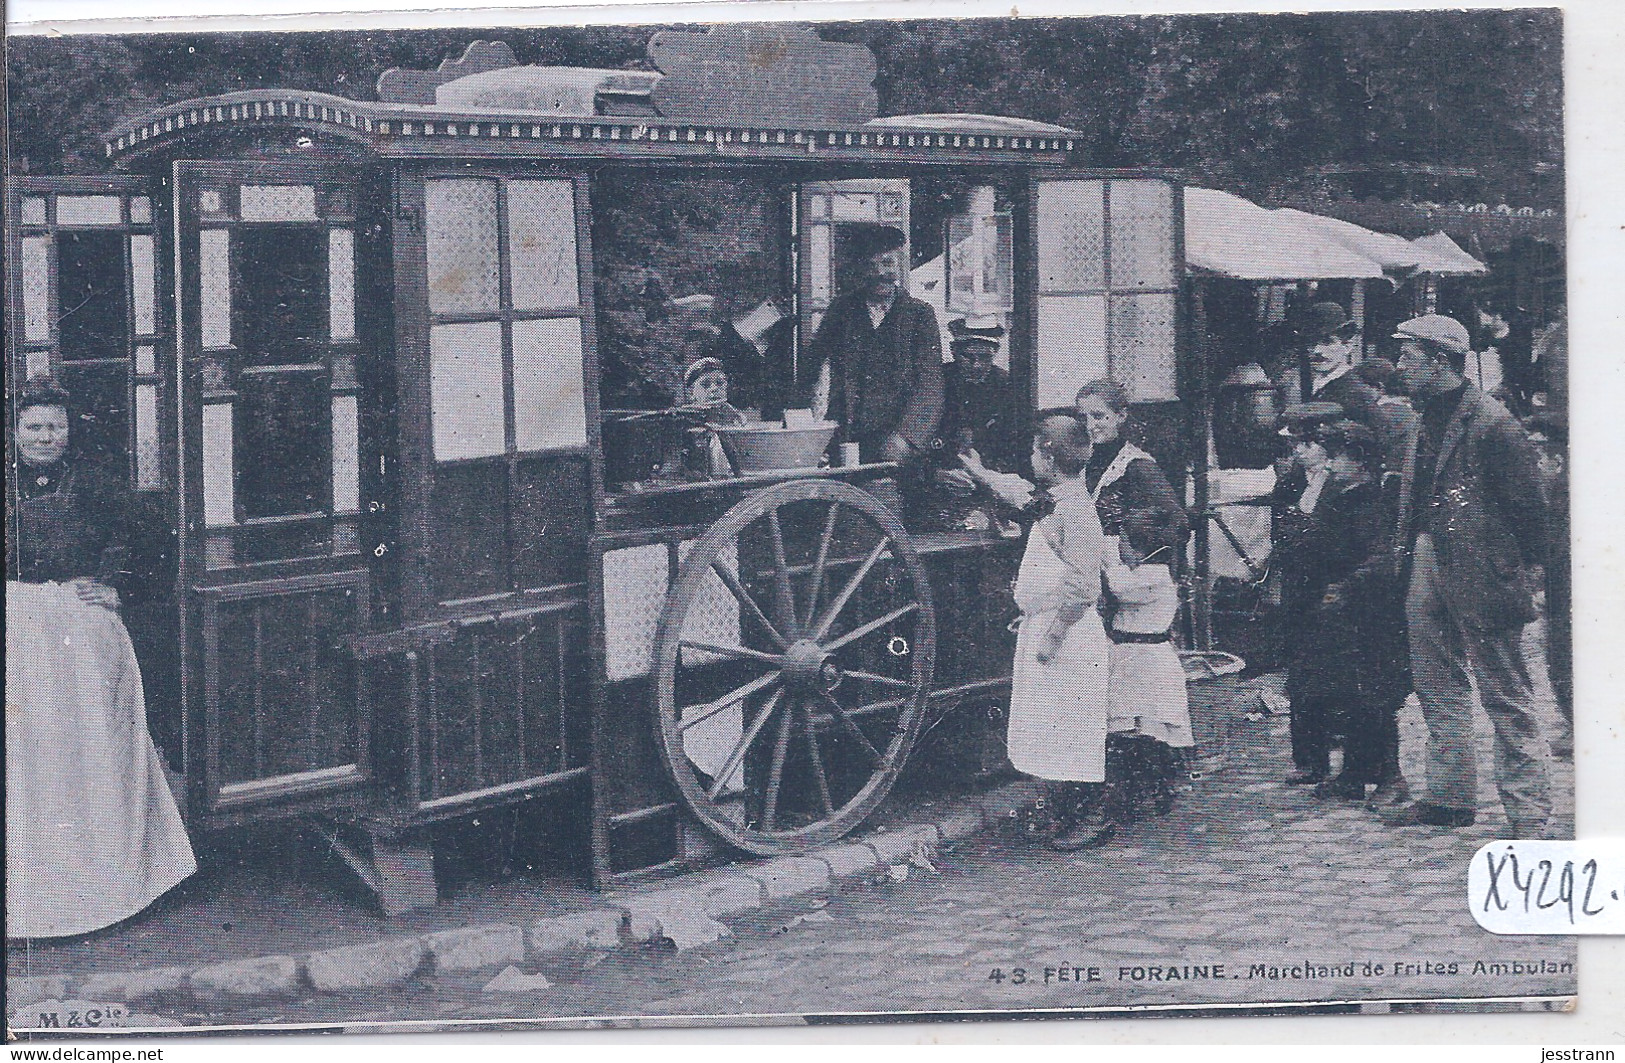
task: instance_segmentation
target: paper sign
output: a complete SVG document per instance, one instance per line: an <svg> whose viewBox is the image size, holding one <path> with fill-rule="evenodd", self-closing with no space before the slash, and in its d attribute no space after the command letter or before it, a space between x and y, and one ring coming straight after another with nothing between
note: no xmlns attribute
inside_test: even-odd
<svg viewBox="0 0 1625 1063"><path fill-rule="evenodd" d="M1494 933L1513 935L1604 935L1625 933L1625 839L1584 839L1547 841L1495 841L1480 848L1469 865L1468 892L1471 913L1480 926Z"/></svg>

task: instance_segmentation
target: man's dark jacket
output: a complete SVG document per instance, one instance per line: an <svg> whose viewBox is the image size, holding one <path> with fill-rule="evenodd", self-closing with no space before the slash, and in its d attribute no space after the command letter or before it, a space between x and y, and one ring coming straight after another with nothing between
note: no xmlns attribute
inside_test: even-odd
<svg viewBox="0 0 1625 1063"><path fill-rule="evenodd" d="M1537 452L1524 429L1502 405L1469 381L1434 450L1437 454L1429 498L1415 498L1418 468L1418 436L1412 437L1404 467L1399 506L1399 543L1411 545L1420 531L1431 534L1443 569L1445 601L1452 614L1469 629L1492 631L1523 625L1535 618L1533 567L1545 560L1546 508Z"/></svg>
<svg viewBox="0 0 1625 1063"><path fill-rule="evenodd" d="M829 417L844 424L842 439L861 443L866 462L891 433L900 432L917 451L928 452L944 411L944 383L940 333L933 308L899 291L878 330L873 326L861 291L836 297L812 341L803 387L810 391L825 360L831 367Z"/></svg>

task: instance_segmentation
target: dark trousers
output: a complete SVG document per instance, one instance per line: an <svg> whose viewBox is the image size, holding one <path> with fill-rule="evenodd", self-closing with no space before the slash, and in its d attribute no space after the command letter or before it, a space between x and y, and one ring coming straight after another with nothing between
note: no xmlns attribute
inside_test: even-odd
<svg viewBox="0 0 1625 1063"><path fill-rule="evenodd" d="M1408 692L1361 689L1344 704L1345 725L1344 756L1340 777L1351 782L1378 784L1389 781L1398 774L1398 741L1397 716Z"/></svg>
<svg viewBox="0 0 1625 1063"><path fill-rule="evenodd" d="M1339 706L1334 698L1302 689L1302 685L1292 683L1290 674L1286 692L1291 703L1290 732L1293 763L1298 770L1324 775L1329 771L1329 758L1333 728Z"/></svg>

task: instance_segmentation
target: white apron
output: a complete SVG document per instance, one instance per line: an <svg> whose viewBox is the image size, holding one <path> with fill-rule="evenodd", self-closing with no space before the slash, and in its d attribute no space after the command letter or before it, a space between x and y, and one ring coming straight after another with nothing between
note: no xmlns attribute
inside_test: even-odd
<svg viewBox="0 0 1625 1063"><path fill-rule="evenodd" d="M1150 736L1178 749L1194 746L1184 669L1171 642L1110 644L1109 729L1112 733L1132 733ZM1167 564L1147 563L1131 568L1121 561L1117 536L1106 536L1104 559L1106 582L1120 605L1111 622L1115 631L1138 634L1158 634L1169 630L1178 614L1179 593ZM1154 460L1134 444L1125 444L1103 472L1094 496L1119 479L1133 460Z"/></svg>
<svg viewBox="0 0 1625 1063"><path fill-rule="evenodd" d="M1015 588L1015 599L1021 615L1014 661L1007 745L1011 764L1025 774L1053 781L1100 782L1105 780L1105 741L1107 726L1107 657L1110 647L1097 612L1092 608L1069 629L1061 649L1047 665L1036 658L1051 621L1065 600L1064 588L1075 571L1056 552L1036 524L1030 533Z"/></svg>
<svg viewBox="0 0 1625 1063"><path fill-rule="evenodd" d="M6 933L8 937L57 937L94 931L135 914L197 869L190 844L147 727L143 689L137 663L124 624L110 611L83 603L70 585L8 582L6 597Z"/></svg>

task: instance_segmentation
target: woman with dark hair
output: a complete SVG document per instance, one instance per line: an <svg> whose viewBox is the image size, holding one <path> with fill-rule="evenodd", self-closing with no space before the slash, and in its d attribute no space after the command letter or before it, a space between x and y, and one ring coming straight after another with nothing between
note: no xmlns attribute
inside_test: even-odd
<svg viewBox="0 0 1625 1063"><path fill-rule="evenodd" d="M1171 572L1190 532L1188 517L1164 474L1151 456L1126 438L1130 409L1128 391L1117 381L1101 378L1087 383L1077 394L1074 408L1088 430L1093 450L1084 474L1106 537L1106 629L1110 642L1109 740L1119 750L1129 794L1120 807L1129 812L1140 797L1150 797L1159 815L1172 810L1177 778L1184 773L1185 751L1194 746L1183 667L1170 637L1179 606L1179 590Z"/></svg>
<svg viewBox="0 0 1625 1063"><path fill-rule="evenodd" d="M125 564L126 504L119 476L76 456L70 449L69 396L49 381L31 381L17 400L8 497L6 625L6 934L11 938L61 937L100 929L138 912L197 869L190 843L147 726L143 684L129 637L119 617L118 579Z"/></svg>

